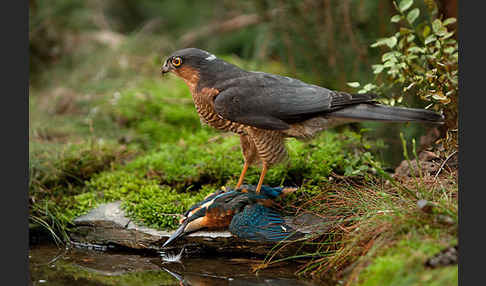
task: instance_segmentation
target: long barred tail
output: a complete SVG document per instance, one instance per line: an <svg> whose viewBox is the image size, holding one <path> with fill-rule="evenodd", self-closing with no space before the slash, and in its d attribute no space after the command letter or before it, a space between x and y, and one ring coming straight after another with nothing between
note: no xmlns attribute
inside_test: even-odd
<svg viewBox="0 0 486 286"><path fill-rule="evenodd" d="M330 113L327 115L334 117L367 121L403 122L420 122L442 124L444 120L444 116L433 111L422 109L389 106L373 103L363 103L361 104L354 105L337 110Z"/></svg>

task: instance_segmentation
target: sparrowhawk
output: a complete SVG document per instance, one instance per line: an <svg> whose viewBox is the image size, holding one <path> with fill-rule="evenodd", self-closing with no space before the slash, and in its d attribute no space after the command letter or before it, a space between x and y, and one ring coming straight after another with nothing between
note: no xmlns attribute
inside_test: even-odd
<svg viewBox="0 0 486 286"><path fill-rule="evenodd" d="M285 139L291 137L301 140L309 139L325 129L345 123L364 121L441 123L444 116L430 110L390 106L379 104L375 101L375 94L354 94L332 90L288 77L261 72L247 71L227 62L204 50L193 48L188 48L176 51L166 59L161 69L162 73L172 72L184 80L188 86L201 121L219 130L237 133L240 137L240 143L244 159L244 166L236 187L239 188L243 182L246 171L250 165L262 163L262 170L256 191L260 191L265 175L269 167L287 158L287 151L284 143Z"/></svg>

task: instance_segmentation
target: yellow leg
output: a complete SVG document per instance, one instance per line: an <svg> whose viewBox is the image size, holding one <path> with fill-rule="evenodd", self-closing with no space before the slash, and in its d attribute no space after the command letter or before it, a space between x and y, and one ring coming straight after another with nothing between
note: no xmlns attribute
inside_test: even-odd
<svg viewBox="0 0 486 286"><path fill-rule="evenodd" d="M267 166L264 162L261 174L259 180L256 190L256 193L259 194L261 187L263 183L264 178L267 171Z"/></svg>
<svg viewBox="0 0 486 286"><path fill-rule="evenodd" d="M248 168L248 163L245 161L242 172L240 176L239 180L237 184L236 189L240 187L242 185L246 172Z"/></svg>

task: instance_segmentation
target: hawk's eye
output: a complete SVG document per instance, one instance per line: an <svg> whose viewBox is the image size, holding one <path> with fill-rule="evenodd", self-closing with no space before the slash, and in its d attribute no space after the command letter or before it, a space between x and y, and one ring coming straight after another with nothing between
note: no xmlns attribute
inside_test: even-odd
<svg viewBox="0 0 486 286"><path fill-rule="evenodd" d="M182 59L180 57L177 57L173 58L171 62L173 66L178 67L182 64Z"/></svg>

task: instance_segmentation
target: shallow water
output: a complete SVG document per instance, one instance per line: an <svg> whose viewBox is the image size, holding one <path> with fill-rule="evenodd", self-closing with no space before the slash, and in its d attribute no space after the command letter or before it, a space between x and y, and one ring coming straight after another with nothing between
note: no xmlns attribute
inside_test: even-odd
<svg viewBox="0 0 486 286"><path fill-rule="evenodd" d="M188 258L187 254L183 255L180 262L166 263L160 257L153 255L146 255L109 251L102 251L74 248L68 249L58 248L53 244L32 245L29 251L29 262L32 285L67 285L71 286L86 285L138 285L142 286L151 285L273 285L281 286L286 285L323 285L322 282L316 283L306 280L298 279L294 274L300 264L288 263L260 271L256 275L251 269L251 265L257 265L259 261L255 259L237 258Z"/></svg>

